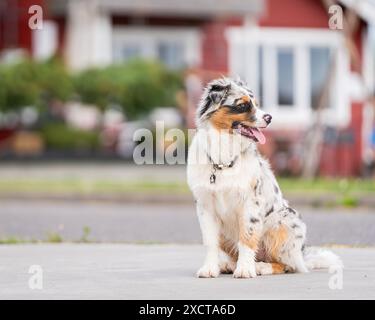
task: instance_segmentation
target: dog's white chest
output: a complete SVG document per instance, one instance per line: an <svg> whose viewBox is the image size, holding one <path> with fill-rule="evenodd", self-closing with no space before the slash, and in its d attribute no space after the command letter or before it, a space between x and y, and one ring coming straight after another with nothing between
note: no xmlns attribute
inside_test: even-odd
<svg viewBox="0 0 375 320"><path fill-rule="evenodd" d="M225 190L215 192L213 199L214 205L215 208L218 215L222 218L224 218L229 215L233 213L236 209L236 208L239 204L240 200L238 196L238 193L228 189L223 189Z"/></svg>

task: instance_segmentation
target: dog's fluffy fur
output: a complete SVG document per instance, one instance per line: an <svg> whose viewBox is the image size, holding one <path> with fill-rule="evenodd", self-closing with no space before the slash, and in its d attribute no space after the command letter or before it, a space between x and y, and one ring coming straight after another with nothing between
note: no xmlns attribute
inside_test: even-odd
<svg viewBox="0 0 375 320"><path fill-rule="evenodd" d="M268 163L257 151L257 143L265 143L265 138L259 129L266 127L272 118L259 109L252 93L243 82L222 78L213 81L206 87L197 111L197 124L198 130L189 149L187 177L188 183L196 201L196 207L204 243L207 247L207 255L204 263L197 273L197 277L217 277L220 273L232 273L237 278L247 278L262 275L289 272L306 272L310 269L342 264L340 259L331 252L324 250L305 250L304 245L306 234L306 228L299 215L284 199L274 175Z"/></svg>

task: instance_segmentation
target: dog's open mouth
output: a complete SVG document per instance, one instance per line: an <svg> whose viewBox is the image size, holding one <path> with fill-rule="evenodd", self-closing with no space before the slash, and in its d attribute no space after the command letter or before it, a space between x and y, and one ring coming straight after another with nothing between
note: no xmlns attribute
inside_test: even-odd
<svg viewBox="0 0 375 320"><path fill-rule="evenodd" d="M241 123L239 124L238 124L236 128L237 132L246 137L252 139L256 142L263 144L266 142L266 139L264 135L259 128L251 127L245 125Z"/></svg>

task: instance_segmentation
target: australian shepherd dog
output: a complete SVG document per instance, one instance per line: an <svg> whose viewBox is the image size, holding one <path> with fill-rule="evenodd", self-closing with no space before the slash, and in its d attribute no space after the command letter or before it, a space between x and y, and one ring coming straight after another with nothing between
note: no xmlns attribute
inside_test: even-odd
<svg viewBox="0 0 375 320"><path fill-rule="evenodd" d="M272 116L259 108L253 94L242 81L225 78L220 78L209 83L204 92L197 110L196 120L198 129L189 149L187 174L189 186L194 196L204 245L208 248L203 266L197 272L197 277L216 277L221 273L233 273L234 278L248 278L263 275L291 272L305 273L314 268L327 268L331 266L342 266L340 258L330 251L321 249L305 248L306 227L297 211L290 207L284 198L268 162L258 153L257 144L263 144L267 141L262 131L272 122Z"/></svg>

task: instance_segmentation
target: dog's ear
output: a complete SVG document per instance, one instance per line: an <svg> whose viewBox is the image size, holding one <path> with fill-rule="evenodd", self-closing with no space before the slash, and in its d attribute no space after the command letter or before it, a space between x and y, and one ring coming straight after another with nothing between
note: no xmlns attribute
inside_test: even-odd
<svg viewBox="0 0 375 320"><path fill-rule="evenodd" d="M230 88L230 84L226 84L226 85L214 83L215 84L211 84L208 88L208 95L212 102L215 103L220 103L220 102L228 92Z"/></svg>
<svg viewBox="0 0 375 320"><path fill-rule="evenodd" d="M205 91L200 102L199 107L197 111L197 115L198 119L202 118L206 114L210 113L218 108L220 103L224 100L229 91L231 86L230 83L225 80L227 79L221 79L217 80L212 81L214 82L209 83L205 90Z"/></svg>
<svg viewBox="0 0 375 320"><path fill-rule="evenodd" d="M215 104L217 104L221 102L227 93L230 88L230 84L225 85L217 84L212 84L209 88L208 95L211 101Z"/></svg>

